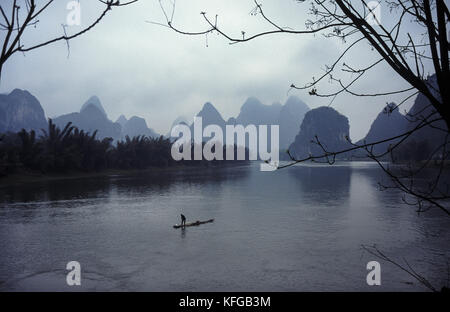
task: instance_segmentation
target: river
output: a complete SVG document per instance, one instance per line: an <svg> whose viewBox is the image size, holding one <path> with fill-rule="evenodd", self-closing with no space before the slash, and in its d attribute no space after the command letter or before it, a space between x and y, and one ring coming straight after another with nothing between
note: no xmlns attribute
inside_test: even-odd
<svg viewBox="0 0 450 312"><path fill-rule="evenodd" d="M257 164L234 167L167 170L139 174L38 182L0 188L0 291L60 290L65 291L361 291L408 291L427 290L422 285L400 269L364 251L360 245L375 245L387 255L403 264L407 263L439 288L448 282L448 260L450 256L450 230L448 217L436 209L418 215L413 207L404 205L400 191L379 191L377 184L387 179L375 164L367 162L342 162L334 165L304 164L272 172L260 172ZM77 260L81 266L81 286L67 286L66 281L66 263ZM369 286L366 281L367 263L374 260L381 264L381 286ZM180 212L187 216L187 222L215 218L214 222L184 229L173 229L173 225L179 222Z"/></svg>

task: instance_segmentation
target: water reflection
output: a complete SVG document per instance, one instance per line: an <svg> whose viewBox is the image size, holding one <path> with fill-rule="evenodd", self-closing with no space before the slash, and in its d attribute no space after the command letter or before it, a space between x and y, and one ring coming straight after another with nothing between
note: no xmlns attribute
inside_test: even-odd
<svg viewBox="0 0 450 312"><path fill-rule="evenodd" d="M43 182L0 188L0 272L1 290L27 290L39 280L44 291L59 283L59 272L69 260L75 259L87 267L92 276L86 290L201 290L243 291L320 290L369 290L365 281L366 265L369 256L361 253L360 245L376 243L396 258L406 257L411 264L417 264L428 277L440 279L439 272L436 268L437 258L448 257L450 238L448 223L432 213L420 218L403 205L399 192L379 192L376 187L382 176L376 166L363 163L351 163L334 166L304 165L273 172L259 172L257 164L247 167L170 170L120 176ZM388 277L382 290L420 289L419 285L405 286L408 277L389 267L382 267ZM214 218L216 222L187 229L173 229L173 224L178 223L181 212L191 221Z"/></svg>
<svg viewBox="0 0 450 312"><path fill-rule="evenodd" d="M331 168L325 165L314 165L312 166L298 166L289 171L290 176L300 185L302 193L306 195L310 200L319 203L326 203L333 202L337 204L342 204L348 200L350 188L350 181L353 170L351 166L338 166Z"/></svg>
<svg viewBox="0 0 450 312"><path fill-rule="evenodd" d="M34 183L25 183L19 186L15 185L0 188L0 203L12 203L47 202L50 204L60 201L70 201L83 200L87 198L102 198L106 199L112 195L119 196L123 194L127 196L136 196L145 195L151 192L155 194L169 192L172 187L177 184L181 184L185 187L194 187L200 184L207 184L213 187L225 183L230 179L240 179L248 175L248 168L244 167L230 168L227 167L223 168L201 168L203 170L187 168L169 170L147 171L143 173L139 173L121 176L117 175L61 180L46 181Z"/></svg>

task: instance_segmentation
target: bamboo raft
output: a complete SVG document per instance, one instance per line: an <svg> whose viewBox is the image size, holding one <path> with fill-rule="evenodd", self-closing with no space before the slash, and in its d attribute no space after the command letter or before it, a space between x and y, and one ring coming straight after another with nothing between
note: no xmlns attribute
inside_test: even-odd
<svg viewBox="0 0 450 312"><path fill-rule="evenodd" d="M202 221L198 221L198 220L194 222L187 223L184 225L179 224L173 225L173 228L177 229L178 228L186 227L191 226L196 226L207 223L210 223L214 221L214 219L208 219L210 220Z"/></svg>

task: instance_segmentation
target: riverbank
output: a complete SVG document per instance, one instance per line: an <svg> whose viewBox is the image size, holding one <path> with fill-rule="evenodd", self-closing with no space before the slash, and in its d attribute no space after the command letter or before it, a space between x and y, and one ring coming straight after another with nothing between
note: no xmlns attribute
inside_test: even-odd
<svg viewBox="0 0 450 312"><path fill-rule="evenodd" d="M35 171L24 170L5 176L0 177L0 188L28 183L64 180L107 177L114 176L129 176L151 174L169 172L182 171L186 172L198 170L199 166L188 166L180 164L176 166L160 167L151 167L144 169L108 169L96 172L89 172L75 171L63 173L53 173L45 174ZM414 166L419 167L424 166L429 169L441 167L433 161L426 164L423 162L418 162L414 163ZM328 164L309 162L302 162L295 165L299 166L305 165L309 166L334 166ZM238 166L243 165L242 163L231 165L229 163L224 166L200 166L203 169L221 168L231 166ZM367 160L357 159L359 160L342 161L342 163L350 162L357 163L362 163L373 162ZM398 167L402 167L412 164L402 163L390 163L393 165ZM450 161L445 161L444 166L445 170L450 169Z"/></svg>
<svg viewBox="0 0 450 312"><path fill-rule="evenodd" d="M65 180L106 177L117 176L132 176L150 174L160 174L179 171L188 172L196 171L200 168L205 169L232 167L247 165L248 163L237 162L236 164L227 163L220 166L188 166L181 164L176 166L160 167L149 167L145 169L107 169L96 172L92 172L72 171L64 173L52 173L44 174L37 171L23 170L4 176L0 177L0 188L25 184L28 183Z"/></svg>
<svg viewBox="0 0 450 312"><path fill-rule="evenodd" d="M184 166L173 166L171 167L152 167L140 170L138 169L109 169L97 172L79 172L55 173L43 174L38 172L24 171L0 177L0 188L31 183L47 181L69 180L73 179L96 178L112 176L129 176L150 173L166 172L180 170L186 170L195 169L195 168Z"/></svg>

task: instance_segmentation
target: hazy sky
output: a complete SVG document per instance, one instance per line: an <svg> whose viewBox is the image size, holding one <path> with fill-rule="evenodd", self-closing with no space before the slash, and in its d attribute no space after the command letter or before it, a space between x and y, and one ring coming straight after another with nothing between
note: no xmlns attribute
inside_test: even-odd
<svg viewBox="0 0 450 312"><path fill-rule="evenodd" d="M99 97L110 119L116 120L122 113L128 118L134 115L144 117L150 127L163 134L167 133L173 120L182 115L191 117L199 111L205 102L210 101L221 113L225 120L232 116L237 116L240 108L248 96L256 96L265 104L276 102L284 103L289 95L296 95L312 108L330 104L331 99L310 96L307 91L288 90L291 83L301 85L322 74L325 64L331 64L346 46L337 40L324 38L320 35L315 36L295 35L272 35L242 44L229 45L227 40L217 35L201 36L183 36L161 26L151 24L145 21L163 22L164 18L158 0L140 0L137 4L111 10L97 27L88 33L70 42L70 56L64 41L23 55L18 53L6 63L0 86L0 92L4 93L16 88L27 89L39 99L48 117L53 117L79 110L82 104L93 94ZM195 31L204 30L206 26L199 12L204 11L211 17L219 15L219 27L237 36L244 30L249 34L263 30L272 29L260 17L249 14L255 6L252 0L221 1L217 0L177 0L174 24L179 28ZM401 97L360 98L341 94L330 105L349 118L351 139L359 139L366 134L372 121L388 101L397 100ZM304 28L309 6L292 0L261 0L266 13L281 25L299 29ZM36 43L60 34L68 13L66 0L58 0L41 18L37 28L30 29L23 43ZM355 86L354 91L383 92L409 87L394 72L384 65L379 65L362 81ZM91 0L81 0L81 26L70 26L67 31L72 33L88 25L102 11L103 5ZM354 66L363 65L376 57L365 41L344 60ZM337 86L324 83L319 91L323 92L334 90ZM381 19L390 20L393 16L382 10ZM170 1L165 1L166 8L170 11Z"/></svg>

